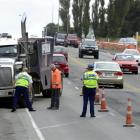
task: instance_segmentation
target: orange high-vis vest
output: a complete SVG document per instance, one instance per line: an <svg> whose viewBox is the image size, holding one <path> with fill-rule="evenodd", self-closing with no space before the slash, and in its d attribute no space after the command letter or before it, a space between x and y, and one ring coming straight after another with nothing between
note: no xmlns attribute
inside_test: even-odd
<svg viewBox="0 0 140 140"><path fill-rule="evenodd" d="M51 71L51 88L54 89L59 89L57 88L61 89L62 87L61 73L61 71L57 69L53 70L55 71Z"/></svg>

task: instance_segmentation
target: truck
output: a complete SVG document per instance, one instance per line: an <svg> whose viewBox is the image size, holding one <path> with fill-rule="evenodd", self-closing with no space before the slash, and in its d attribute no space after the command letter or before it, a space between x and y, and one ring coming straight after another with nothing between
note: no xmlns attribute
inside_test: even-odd
<svg viewBox="0 0 140 140"><path fill-rule="evenodd" d="M28 68L33 79L33 90L31 95L30 93L30 99L33 103L34 95L36 94L40 94L41 92L44 97L48 97L50 96L51 86L50 81L51 83L51 71L50 67L49 67L52 62L54 44L54 40L52 37L52 40L48 42L45 38L28 38L28 34L25 29L25 22L22 22L22 37L19 39L8 38L4 37L5 38L0 38L0 89L0 97L12 97L14 94L15 89L13 81L15 80L16 73L17 75L23 67L27 67ZM24 103L23 97L20 97L19 103L22 107Z"/></svg>

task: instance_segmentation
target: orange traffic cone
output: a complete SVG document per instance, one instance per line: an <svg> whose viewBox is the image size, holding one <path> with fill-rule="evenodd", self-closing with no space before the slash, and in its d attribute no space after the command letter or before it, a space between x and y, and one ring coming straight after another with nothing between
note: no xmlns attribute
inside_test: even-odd
<svg viewBox="0 0 140 140"><path fill-rule="evenodd" d="M110 110L107 109L107 105L104 92L104 88L103 88L102 92L103 90L102 95L101 103L100 110L97 111L101 112L108 112Z"/></svg>
<svg viewBox="0 0 140 140"><path fill-rule="evenodd" d="M131 100L132 99L128 98L128 104L126 118L126 124L122 126L127 127L134 127L134 124L131 123L133 122L132 115L132 105Z"/></svg>
<svg viewBox="0 0 140 140"><path fill-rule="evenodd" d="M101 104L100 101L100 94L99 90L100 92L99 87L96 91L95 99L94 104L96 105L100 105Z"/></svg>

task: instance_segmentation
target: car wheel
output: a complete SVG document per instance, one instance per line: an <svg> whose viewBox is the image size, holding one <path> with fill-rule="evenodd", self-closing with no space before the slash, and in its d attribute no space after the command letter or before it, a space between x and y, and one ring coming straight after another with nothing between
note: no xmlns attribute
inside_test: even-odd
<svg viewBox="0 0 140 140"><path fill-rule="evenodd" d="M95 59L99 59L99 53L97 53L94 55Z"/></svg>
<svg viewBox="0 0 140 140"><path fill-rule="evenodd" d="M121 85L115 85L116 89L117 88L123 89L123 84L119 84Z"/></svg>
<svg viewBox="0 0 140 140"><path fill-rule="evenodd" d="M136 71L132 73L137 74L138 74L138 71Z"/></svg>
<svg viewBox="0 0 140 140"><path fill-rule="evenodd" d="M69 77L69 73L65 73L65 77L69 78L67 77Z"/></svg>

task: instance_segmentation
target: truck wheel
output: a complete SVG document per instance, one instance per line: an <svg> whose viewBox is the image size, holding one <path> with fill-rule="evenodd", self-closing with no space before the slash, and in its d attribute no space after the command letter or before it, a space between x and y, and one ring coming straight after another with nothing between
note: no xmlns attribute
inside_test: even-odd
<svg viewBox="0 0 140 140"><path fill-rule="evenodd" d="M46 98L51 97L51 90L47 89L48 90L43 90L42 93L43 97Z"/></svg>

